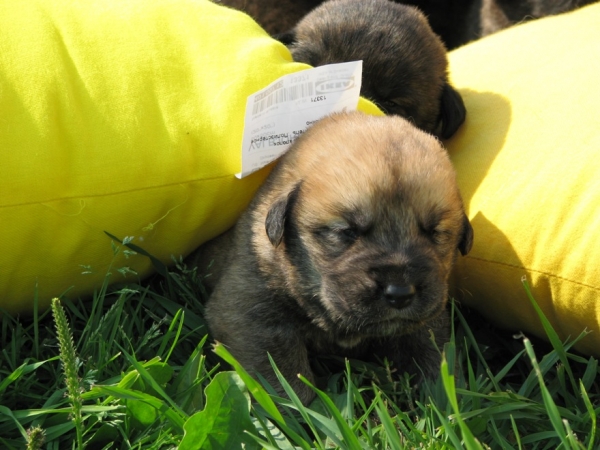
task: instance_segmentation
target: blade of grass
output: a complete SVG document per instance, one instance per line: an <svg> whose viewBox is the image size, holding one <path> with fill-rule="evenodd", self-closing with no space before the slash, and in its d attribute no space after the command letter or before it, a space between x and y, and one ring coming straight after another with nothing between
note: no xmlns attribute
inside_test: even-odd
<svg viewBox="0 0 600 450"><path fill-rule="evenodd" d="M524 337L523 340L526 350L534 369L542 395L543 400L548 416L556 434L565 448L569 448L569 444L568 441L559 411L548 390L545 385L542 373L539 367L532 345L528 338Z"/></svg>
<svg viewBox="0 0 600 450"><path fill-rule="evenodd" d="M339 411L329 397L325 393L318 389L307 379L303 376L299 374L298 377L314 391L324 404L329 413L331 414L338 427L345 444L351 449L358 449L362 448L356 436L353 431L342 417Z"/></svg>
<svg viewBox="0 0 600 450"><path fill-rule="evenodd" d="M570 447L568 448L575 449L585 449L585 448L577 439L570 426L568 421L564 419L563 420L563 426L564 426L567 433L567 439L570 445Z"/></svg>
<svg viewBox="0 0 600 450"><path fill-rule="evenodd" d="M269 361L276 375L284 390L302 417L313 433L315 438L317 441L317 448L324 449L325 447L321 440L318 432L310 417L307 412L307 408L302 403L290 384L289 384L276 365L270 354L268 354Z"/></svg>
<svg viewBox="0 0 600 450"><path fill-rule="evenodd" d="M545 332L558 356L565 367L569 377L573 391L577 392L577 384L569 363L565 349L561 340L551 324L534 298L530 289L529 285L525 276L523 276L521 280L529 300L536 312L541 322Z"/></svg>
<svg viewBox="0 0 600 450"><path fill-rule="evenodd" d="M464 447L461 440L455 432L452 426L446 417L439 409L433 401L429 406L429 409L433 411L437 416L441 424L440 432L443 432L444 437L452 443L454 449L461 449ZM426 410L428 408L422 408Z"/></svg>
<svg viewBox="0 0 600 450"><path fill-rule="evenodd" d="M12 411L8 408L4 406L0 405L0 414L3 414L11 419L15 424L21 434L26 441L28 436L25 429L21 424L19 420L14 416Z"/></svg>
<svg viewBox="0 0 600 450"><path fill-rule="evenodd" d="M23 364L16 369L9 375L0 383L0 393L6 390L7 387L12 383L16 381L24 375L29 373L35 370L39 367L46 363L52 361L57 360L61 357L57 356L47 360L31 364L27 364L29 358L27 358Z"/></svg>
<svg viewBox="0 0 600 450"><path fill-rule="evenodd" d="M469 450L481 450L483 449L480 443L476 440L468 427L464 422L461 416L456 395L456 389L454 380L454 376L449 374L448 363L445 358L442 359L441 370L441 378L456 419L462 434L465 448Z"/></svg>
<svg viewBox="0 0 600 450"><path fill-rule="evenodd" d="M376 392L376 397L375 401L376 405L375 408L383 426L387 440L387 447L396 450L402 450L404 447L402 443L397 429L391 417L388 412L387 407L380 396L379 392Z"/></svg>
<svg viewBox="0 0 600 450"><path fill-rule="evenodd" d="M170 348L168 353L164 358L164 362L168 362L168 360L172 353L180 337L184 322L185 318L185 313L181 308L173 318L170 323L169 327L162 340L159 348L157 352L158 355L162 355L170 338L172 334L176 324L178 324L177 330Z"/></svg>
<svg viewBox="0 0 600 450"><path fill-rule="evenodd" d="M589 416L591 424L591 430L588 435L587 439L589 439L588 448L590 450L596 448L595 443L596 439L597 419L596 412L591 402L584 384L580 379L580 384L581 394Z"/></svg>
<svg viewBox="0 0 600 450"><path fill-rule="evenodd" d="M255 399L265 410L269 414L278 422L285 423L283 417L273 401L260 384L245 371L245 370L221 343L216 343L213 347L213 351L224 360L231 365L242 379Z"/></svg>
<svg viewBox="0 0 600 450"><path fill-rule="evenodd" d="M143 249L134 244L120 239L108 232L104 231L105 234L111 239L127 247L136 252L148 257L159 274L168 279L169 277L167 268L160 260L153 256Z"/></svg>
<svg viewBox="0 0 600 450"><path fill-rule="evenodd" d="M519 431L516 423L514 417L510 414L511 425L518 447L519 450L522 450L522 445Z"/></svg>
<svg viewBox="0 0 600 450"><path fill-rule="evenodd" d="M173 410L183 418L187 418L188 416L171 398L148 372L144 366L140 363L132 356L127 353L122 347L116 344L121 350L123 354L129 362L140 375L144 381L148 384L170 405Z"/></svg>
<svg viewBox="0 0 600 450"><path fill-rule="evenodd" d="M500 432L493 417L491 417L490 421L491 427L491 431L490 433L494 439L494 447L498 446L499 447L505 450L511 450L514 448L511 444Z"/></svg>
<svg viewBox="0 0 600 450"><path fill-rule="evenodd" d="M598 373L598 361L594 358L590 358L586 364L586 369L583 375L580 380L580 386L582 385L587 390L589 390L594 382Z"/></svg>
<svg viewBox="0 0 600 450"><path fill-rule="evenodd" d="M458 308L455 308L457 316L462 326L465 333L472 345L471 347L474 349L480 362L484 368L486 373L493 384L496 391L501 391L502 389L496 380L486 360L481 352L477 341L465 318Z"/></svg>

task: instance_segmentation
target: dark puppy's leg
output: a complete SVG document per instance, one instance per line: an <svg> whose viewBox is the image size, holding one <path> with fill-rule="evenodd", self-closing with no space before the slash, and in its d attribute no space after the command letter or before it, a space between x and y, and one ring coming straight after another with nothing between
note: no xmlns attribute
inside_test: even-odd
<svg viewBox="0 0 600 450"><path fill-rule="evenodd" d="M314 392L296 376L301 374L314 384L314 377L309 362L306 346L295 325L284 320L294 314L290 311L279 310L277 306L281 299L273 298L271 292L265 291L259 294L250 283L238 285L242 288L230 287L237 284L228 278L228 283L219 283L208 303L206 314L214 339L223 343L246 370L254 377L260 373L280 395L287 397L271 366L268 356L270 354L278 368L304 404L308 404L314 397ZM257 304L256 299L269 299L273 300Z"/></svg>
<svg viewBox="0 0 600 450"><path fill-rule="evenodd" d="M439 376L441 357L441 352L445 343L449 342L450 334L449 314L445 309L441 314L413 333L381 339L373 342L371 351L380 358L386 358L393 363L393 367L401 374L405 372L415 376L414 381L418 382L424 378L434 379ZM434 334L435 344L432 340L431 334Z"/></svg>

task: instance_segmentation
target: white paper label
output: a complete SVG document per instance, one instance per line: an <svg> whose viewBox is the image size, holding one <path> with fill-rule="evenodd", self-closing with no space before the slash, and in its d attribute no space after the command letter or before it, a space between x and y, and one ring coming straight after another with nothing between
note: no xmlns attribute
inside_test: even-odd
<svg viewBox="0 0 600 450"><path fill-rule="evenodd" d="M283 76L260 91L247 98L244 132L242 144L242 169L235 177L242 178L265 166L277 158L287 150L295 139L299 136L311 125L323 117L335 112L356 110L360 93L362 77L362 61L344 63L322 66Z"/></svg>

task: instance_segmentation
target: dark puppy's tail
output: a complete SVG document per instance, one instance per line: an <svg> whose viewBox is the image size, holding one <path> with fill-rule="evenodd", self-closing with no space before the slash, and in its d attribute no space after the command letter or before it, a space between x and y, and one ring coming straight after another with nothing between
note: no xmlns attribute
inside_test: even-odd
<svg viewBox="0 0 600 450"><path fill-rule="evenodd" d="M439 121L441 125L441 129L439 135L442 139L448 139L455 133L465 120L466 114L466 109L462 98L458 92L447 83L446 83L443 89L441 100L440 116Z"/></svg>

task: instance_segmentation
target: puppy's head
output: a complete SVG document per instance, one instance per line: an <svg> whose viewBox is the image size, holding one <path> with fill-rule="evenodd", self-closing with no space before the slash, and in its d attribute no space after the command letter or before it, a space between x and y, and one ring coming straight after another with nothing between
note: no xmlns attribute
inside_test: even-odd
<svg viewBox="0 0 600 450"><path fill-rule="evenodd" d="M289 47L295 61L302 62L315 66L358 60L363 60L363 77L361 95L375 102L385 113L403 116L413 122L417 127L443 138L449 138L464 121L466 112L461 97L447 82L447 60L445 47L439 38L431 29L425 17L418 9L386 0L329 0L304 17L293 30L276 37Z"/></svg>
<svg viewBox="0 0 600 450"><path fill-rule="evenodd" d="M289 291L315 324L335 334L342 345L362 338L409 332L444 309L447 297L447 280L457 253L467 254L471 247L473 232L465 214L452 167L448 157L436 138L419 130L400 117L375 117L352 113L334 115L319 122L306 132L283 158L273 173L254 217L254 248L266 273L279 272L280 289Z"/></svg>

